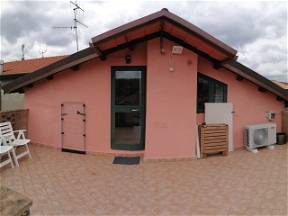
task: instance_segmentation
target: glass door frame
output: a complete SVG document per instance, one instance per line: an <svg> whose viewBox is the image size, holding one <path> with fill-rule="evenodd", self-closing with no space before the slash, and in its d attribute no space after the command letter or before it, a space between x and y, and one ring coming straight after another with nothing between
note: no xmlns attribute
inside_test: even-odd
<svg viewBox="0 0 288 216"><path fill-rule="evenodd" d="M112 66L111 69L111 149L120 150L144 150L145 148L145 130L146 108L146 66ZM141 71L142 76L141 77L141 84L142 88L140 90L141 92L140 105L136 106L132 105L115 105L115 95L116 91L115 86L116 86L115 81L115 77L116 71ZM138 144L116 143L115 140L115 116L116 112L131 112L132 109L139 109L140 120L139 120L141 128L140 143Z"/></svg>

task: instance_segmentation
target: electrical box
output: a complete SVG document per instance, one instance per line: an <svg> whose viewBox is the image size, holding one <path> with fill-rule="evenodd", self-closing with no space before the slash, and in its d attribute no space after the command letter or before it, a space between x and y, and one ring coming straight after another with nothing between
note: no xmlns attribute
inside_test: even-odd
<svg viewBox="0 0 288 216"><path fill-rule="evenodd" d="M271 121L275 120L275 116L276 116L275 112L268 112L267 111L266 116L269 121Z"/></svg>

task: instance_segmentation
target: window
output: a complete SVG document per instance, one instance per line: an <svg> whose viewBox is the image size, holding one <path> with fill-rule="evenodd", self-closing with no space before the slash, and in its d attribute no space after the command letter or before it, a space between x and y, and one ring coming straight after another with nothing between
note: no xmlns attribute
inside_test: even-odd
<svg viewBox="0 0 288 216"><path fill-rule="evenodd" d="M197 112L200 113L204 112L204 104L208 102L216 103L227 102L227 85L210 77L206 76L202 74L198 73L197 92Z"/></svg>

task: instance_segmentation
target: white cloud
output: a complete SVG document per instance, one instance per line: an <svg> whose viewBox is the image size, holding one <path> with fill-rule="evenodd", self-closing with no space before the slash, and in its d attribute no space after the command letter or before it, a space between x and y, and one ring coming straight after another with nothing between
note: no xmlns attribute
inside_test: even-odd
<svg viewBox="0 0 288 216"><path fill-rule="evenodd" d="M260 38L255 41L251 43L247 44L240 48L239 53L239 61L249 66L256 71L269 78L273 79L277 79L281 78L284 81L288 81L287 66L287 39L284 35L283 37L272 39Z"/></svg>
<svg viewBox="0 0 288 216"><path fill-rule="evenodd" d="M79 27L79 43L81 49L86 48L90 39L98 34L102 33L125 23L157 11L164 7L168 8L172 12L188 20L219 39L239 50L239 60L253 69L270 78L286 80L287 64L287 2L237 2L226 1L222 2L176 1L155 1L133 0L121 1L117 1L78 1L79 5L85 10L85 14L80 12L78 16L80 20L89 26L89 28ZM66 54L75 52L75 45L74 36L70 29L53 29L52 26L71 26L73 22L73 7L68 1L38 1L12 1L1 3L0 11L1 17L1 56L5 61L19 59L21 56L20 52L21 44L24 43L26 47L26 57L31 58L40 57L41 46L47 48L46 56Z"/></svg>

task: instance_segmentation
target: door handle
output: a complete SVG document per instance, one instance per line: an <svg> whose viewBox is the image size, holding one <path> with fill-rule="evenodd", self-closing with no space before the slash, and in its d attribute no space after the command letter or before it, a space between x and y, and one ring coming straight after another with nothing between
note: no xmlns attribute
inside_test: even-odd
<svg viewBox="0 0 288 216"><path fill-rule="evenodd" d="M135 112L139 111L139 109L131 109L131 112Z"/></svg>
<svg viewBox="0 0 288 216"><path fill-rule="evenodd" d="M80 113L82 112L78 111L75 113L79 115L85 116L85 113Z"/></svg>

